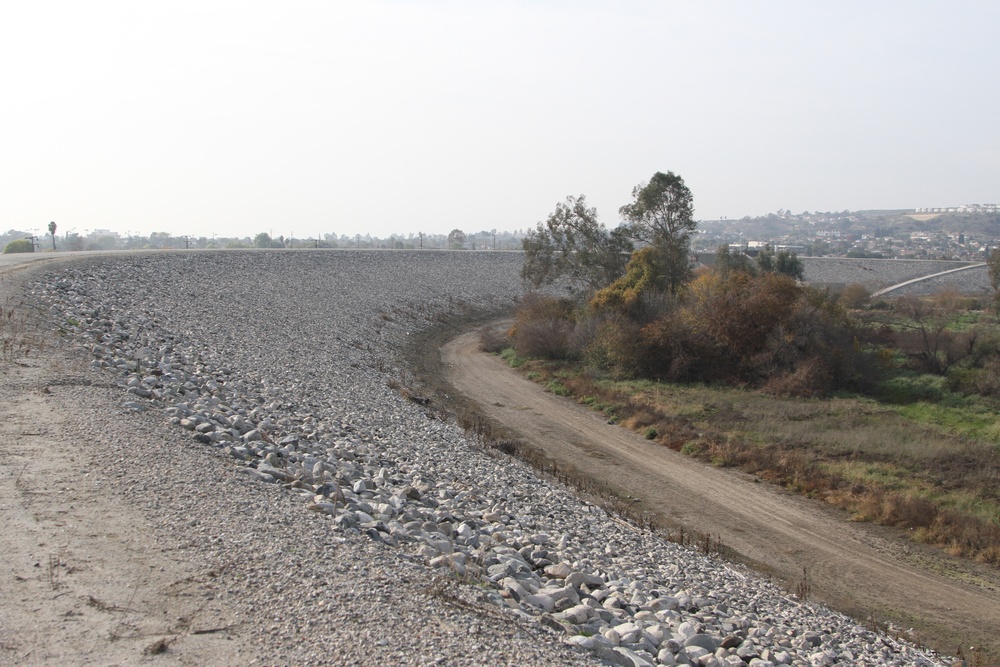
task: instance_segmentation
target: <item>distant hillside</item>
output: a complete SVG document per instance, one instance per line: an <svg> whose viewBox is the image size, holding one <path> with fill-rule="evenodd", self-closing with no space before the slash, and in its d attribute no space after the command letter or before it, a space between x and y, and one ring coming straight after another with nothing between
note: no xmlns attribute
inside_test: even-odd
<svg viewBox="0 0 1000 667"><path fill-rule="evenodd" d="M916 232L940 232L1000 239L1000 213L946 213L930 215L916 215L913 209L898 210L875 210L792 214L785 212L755 217L747 217L737 220L707 220L698 222L699 233L706 236L724 238L764 240L824 232L834 232L880 236Z"/></svg>
<svg viewBox="0 0 1000 667"><path fill-rule="evenodd" d="M962 233L968 236L974 236L990 238L1000 238L1000 213L943 213L927 219L919 219L907 215L892 217L890 224L893 231L909 231L942 232L955 234Z"/></svg>

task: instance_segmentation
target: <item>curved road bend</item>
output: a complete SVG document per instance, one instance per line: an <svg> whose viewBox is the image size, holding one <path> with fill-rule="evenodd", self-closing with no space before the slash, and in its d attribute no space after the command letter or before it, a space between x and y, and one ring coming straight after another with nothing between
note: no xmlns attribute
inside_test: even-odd
<svg viewBox="0 0 1000 667"><path fill-rule="evenodd" d="M553 458L613 487L619 495L637 498L638 508L721 539L722 544L793 587L807 572L812 597L863 619L870 615L895 622L904 629L914 627L926 642L952 654L958 644L990 646L1000 656L1000 571L948 557L938 550L908 542L889 529L846 521L843 511L788 493L733 470L713 468L663 446L656 445L627 429L607 424L599 414L571 400L556 396L515 373L498 357L478 351L479 332L467 332L442 348L445 375L456 389L478 403L483 411Z"/></svg>

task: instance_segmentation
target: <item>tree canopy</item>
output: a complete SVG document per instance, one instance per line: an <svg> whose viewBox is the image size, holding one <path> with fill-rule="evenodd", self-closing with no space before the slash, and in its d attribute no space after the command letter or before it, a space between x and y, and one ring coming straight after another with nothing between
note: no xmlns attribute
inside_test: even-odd
<svg viewBox="0 0 1000 667"><path fill-rule="evenodd" d="M693 198L682 178L672 172L656 172L648 183L641 183L632 190L633 202L620 207L620 213L627 222L632 237L653 247L660 256L662 268L666 271L664 283L669 291L675 292L690 276L689 254L690 236L697 226L693 216Z"/></svg>
<svg viewBox="0 0 1000 667"><path fill-rule="evenodd" d="M756 274L756 269L753 263L747 255L743 251L732 252L727 244L723 244L717 249L713 269L718 273L723 274L734 271L740 271L751 274Z"/></svg>
<svg viewBox="0 0 1000 667"><path fill-rule="evenodd" d="M520 276L535 287L552 283L560 278L568 279L573 287L592 292L607 286L622 274L633 246L625 228L608 229L598 222L596 209L588 207L584 195L567 197L565 202L559 203L544 223L539 223L522 241L525 257Z"/></svg>
<svg viewBox="0 0 1000 667"><path fill-rule="evenodd" d="M596 209L587 206L585 196L569 197L521 241L525 256L521 277L536 287L563 279L590 295L608 287L624 276L630 257L637 261L630 280L616 286L636 299L644 298L643 292L650 290L673 295L690 277L690 236L696 226L693 216L692 196L682 179L672 172L657 172L648 183L641 183L632 190L633 202L619 208L625 224L610 230L598 222ZM640 258L634 256L635 240L651 249Z"/></svg>
<svg viewBox="0 0 1000 667"><path fill-rule="evenodd" d="M804 266L802 262L795 253L784 250L778 251L776 254L768 245L764 250L759 253L757 259L757 263L760 270L766 273L775 273L787 276L797 280L802 280L804 273Z"/></svg>
<svg viewBox="0 0 1000 667"><path fill-rule="evenodd" d="M662 256L650 245L634 252L628 262L624 274L608 286L596 292L589 305L595 312L604 313L618 311L632 315L636 313L643 297L647 293L664 291L664 278L666 271L660 262Z"/></svg>
<svg viewBox="0 0 1000 667"><path fill-rule="evenodd" d="M448 242L449 248L456 249L462 249L464 246L468 236L460 229L453 229L448 235Z"/></svg>

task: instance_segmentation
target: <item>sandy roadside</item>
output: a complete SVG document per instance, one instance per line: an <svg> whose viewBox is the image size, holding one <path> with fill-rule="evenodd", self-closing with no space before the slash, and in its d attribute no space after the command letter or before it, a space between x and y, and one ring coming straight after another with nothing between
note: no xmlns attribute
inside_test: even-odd
<svg viewBox="0 0 1000 667"><path fill-rule="evenodd" d="M0 360L0 515L5 529L0 532L0 600L0 662L7 664L59 664L92 665L135 664L155 657L157 664L246 664L253 650L240 637L241 631L214 589L211 574L214 563L174 558L168 553L174 546L150 528L150 517L110 491L106 458L115 454L100 434L113 434L130 427L110 388L96 386L80 355L72 354L45 332L34 330L29 321L27 330L6 328L0 335L28 336L37 341L29 355ZM24 261L0 263L0 303L20 321L22 308L18 294L22 277L33 270ZM44 256L33 261L53 261Z"/></svg>

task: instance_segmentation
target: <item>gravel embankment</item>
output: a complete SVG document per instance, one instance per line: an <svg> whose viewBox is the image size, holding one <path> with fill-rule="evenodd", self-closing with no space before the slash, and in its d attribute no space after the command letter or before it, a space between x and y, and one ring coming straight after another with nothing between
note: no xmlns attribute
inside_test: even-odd
<svg viewBox="0 0 1000 667"><path fill-rule="evenodd" d="M975 264L975 262L932 260L883 260L836 258L806 258L801 258L804 266L804 282L818 286L842 287L851 284L860 284L872 292L925 276ZM893 292L893 297L905 294L930 294L945 288L957 290L962 293L983 294L992 292L986 267L982 266L921 282Z"/></svg>
<svg viewBox="0 0 1000 667"><path fill-rule="evenodd" d="M209 550L228 564L216 574L225 599L257 631L266 664L581 664L601 660L620 665L948 665L930 653L860 626L843 615L797 599L754 575L628 527L517 462L490 456L458 430L404 399L388 386L405 377L398 352L410 334L455 313L504 307L521 293L516 253L320 252L225 252L116 257L63 265L50 270L33 288L59 326L92 357L95 370L120 385L120 404L136 419L174 424L180 446L169 460L149 459L170 446L168 439L148 449L124 436L108 471L118 488L183 533L187 548ZM179 474L190 446L209 454L209 460Z"/></svg>

